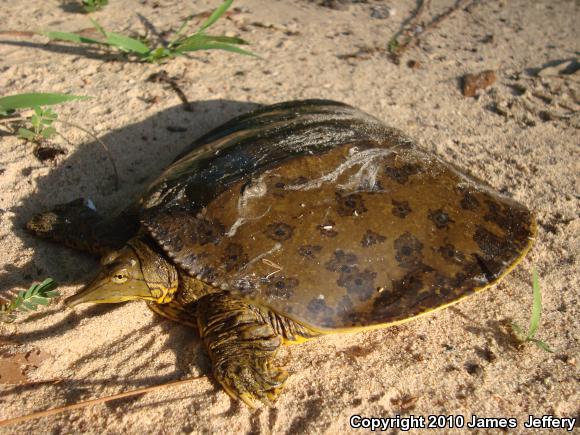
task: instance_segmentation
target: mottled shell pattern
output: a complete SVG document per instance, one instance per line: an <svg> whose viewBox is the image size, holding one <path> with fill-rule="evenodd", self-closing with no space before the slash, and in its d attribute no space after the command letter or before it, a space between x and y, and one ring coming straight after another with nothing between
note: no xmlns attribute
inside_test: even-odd
<svg viewBox="0 0 580 435"><path fill-rule="evenodd" d="M308 100L272 105L232 120L198 140L187 153L166 170L141 200L143 225L171 259L191 275L317 329L345 329L395 323L441 308L497 282L527 253L535 234L535 220L526 208L422 149L399 131L350 106L327 100Z"/></svg>

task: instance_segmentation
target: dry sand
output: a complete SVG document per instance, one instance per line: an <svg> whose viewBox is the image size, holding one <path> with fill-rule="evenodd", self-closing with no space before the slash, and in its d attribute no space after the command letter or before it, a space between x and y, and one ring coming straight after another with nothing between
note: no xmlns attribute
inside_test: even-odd
<svg viewBox="0 0 580 435"><path fill-rule="evenodd" d="M35 314L21 315L14 324L0 326L0 419L192 376L202 376L191 384L2 428L2 433L339 433L351 431L347 422L352 414L389 417L399 414L516 417L520 433L529 414L579 417L579 234L579 74L541 68L578 57L579 2L568 0L481 0L447 20L404 55L401 65L392 64L383 49L416 5L415 0L333 2L344 6L337 10L304 0L238 0L243 12L216 24L215 33L231 32L249 40L262 60L223 52L205 52L159 65L124 62L121 57L70 46L45 45L46 39L0 35L0 95L37 91L67 92L93 96L93 100L56 107L62 119L91 126L108 145L119 169L122 188L114 192L111 166L99 145L77 129L60 126L62 137L54 140L67 151L53 163L36 160L32 146L10 135L1 135L0 180L1 295L50 276L59 282L62 295L71 295L94 274L94 259L28 236L22 225L35 212L80 196L90 197L106 213L121 208L189 142L220 123L259 104L306 98L331 98L357 106L415 137L422 146L462 166L536 211L540 233L533 251L500 285L455 307L392 329L329 337L281 350L279 358L293 373L275 407L251 410L230 399L208 375L211 368L195 331L157 317L140 302L67 311L60 300ZM214 8L217 1L113 0L103 11L93 15L109 30L144 33L138 14L148 18L157 29L173 29L185 15ZM0 30L58 29L72 31L90 27L87 17L56 1L0 1ZM530 344L516 350L506 325L511 321L527 326L532 301L530 279L533 264L540 270L544 299L543 322L538 335L556 350L549 354ZM498 81L474 99L462 96L458 80L464 73L495 70ZM150 74L164 70L175 78L193 105L193 112L184 111L176 94L167 85L146 81ZM372 8L386 4L394 8L394 15L386 19L371 18ZM452 0L434 0L426 15L436 15L452 4ZM418 61L418 68L407 67L407 60Z"/></svg>

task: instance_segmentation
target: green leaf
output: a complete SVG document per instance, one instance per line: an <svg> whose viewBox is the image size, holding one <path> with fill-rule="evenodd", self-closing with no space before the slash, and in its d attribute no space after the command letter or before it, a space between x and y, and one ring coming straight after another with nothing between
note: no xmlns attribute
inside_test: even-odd
<svg viewBox="0 0 580 435"><path fill-rule="evenodd" d="M20 305L19 308L25 308L32 311L36 309L37 307L37 306L29 301L25 300L23 300Z"/></svg>
<svg viewBox="0 0 580 435"><path fill-rule="evenodd" d="M15 95L3 97L0 98L0 110L9 110L25 108L32 108L36 106L41 106L58 104L74 100L83 100L91 97L52 93L24 93Z"/></svg>
<svg viewBox="0 0 580 435"><path fill-rule="evenodd" d="M51 278L47 278L42 283L31 285L29 289L25 291L19 291L17 295L10 301L8 303L0 304L0 321L10 321L14 319L13 312L18 310L25 311L29 311L36 310L39 305L45 306L48 305L50 299L59 295L58 291L54 290L56 288L56 284Z"/></svg>
<svg viewBox="0 0 580 435"><path fill-rule="evenodd" d="M52 40L57 40L71 42L79 43L100 44L104 46L105 42L91 38L88 38L74 33L54 31L42 33Z"/></svg>
<svg viewBox="0 0 580 435"><path fill-rule="evenodd" d="M198 42L182 45L177 46L174 50L175 53L181 53L194 51L218 49L233 52L240 54L257 57L254 53L244 50L236 46L223 43L217 43L209 42L200 44Z"/></svg>
<svg viewBox="0 0 580 435"><path fill-rule="evenodd" d="M234 0L227 0L219 6L201 26L197 32L197 33L201 33L215 23L227 10L232 4Z"/></svg>
<svg viewBox="0 0 580 435"><path fill-rule="evenodd" d="M33 296L37 290L38 286L38 284L33 284L27 291L19 293L19 297L21 295L22 298L27 299Z"/></svg>
<svg viewBox="0 0 580 435"><path fill-rule="evenodd" d="M178 29L175 33L174 38L169 42L168 47L170 48L172 47L181 41L180 36L183 31L188 23L190 22L193 17L194 16L188 16L182 23Z"/></svg>
<svg viewBox="0 0 580 435"><path fill-rule="evenodd" d="M121 34L111 32L107 32L107 43L111 45L119 48L125 51L137 53L141 55L146 55L150 52L150 48L141 42L137 40Z"/></svg>
<svg viewBox="0 0 580 435"><path fill-rule="evenodd" d="M149 62L154 62L167 57L171 56L172 54L171 50L164 47L158 47L150 52L147 56L142 59Z"/></svg>
<svg viewBox="0 0 580 435"><path fill-rule="evenodd" d="M212 42L233 44L248 45L248 42L240 38L235 37L219 36L207 35L199 34L195 34L181 40L178 45L179 46L195 43L205 43Z"/></svg>
<svg viewBox="0 0 580 435"><path fill-rule="evenodd" d="M90 20L96 29L105 37L107 37L107 33L101 25L95 20L91 18L90 19Z"/></svg>
<svg viewBox="0 0 580 435"><path fill-rule="evenodd" d="M40 134L46 139L48 139L52 137L56 134L56 129L53 127L48 127L44 129L43 129Z"/></svg>
<svg viewBox="0 0 580 435"><path fill-rule="evenodd" d="M532 312L530 320L530 324L527 336L531 340L535 335L537 331L540 324L542 308L542 304L541 291L539 283L538 274L536 269L534 266L533 271L533 303Z"/></svg>
<svg viewBox="0 0 580 435"><path fill-rule="evenodd" d="M49 303L50 302L49 299L41 297L35 296L34 296L30 299L31 303L39 305L47 306Z"/></svg>
<svg viewBox="0 0 580 435"><path fill-rule="evenodd" d="M536 339L531 339L532 342L541 349L545 351L550 353L554 353L554 350L550 348L548 344L543 341Z"/></svg>
<svg viewBox="0 0 580 435"><path fill-rule="evenodd" d="M30 121L35 128L37 128L40 126L41 118L35 114L31 116Z"/></svg>
<svg viewBox="0 0 580 435"><path fill-rule="evenodd" d="M36 134L33 132L27 129L23 128L19 128L18 131L18 136L22 138L30 141L34 141L36 137Z"/></svg>

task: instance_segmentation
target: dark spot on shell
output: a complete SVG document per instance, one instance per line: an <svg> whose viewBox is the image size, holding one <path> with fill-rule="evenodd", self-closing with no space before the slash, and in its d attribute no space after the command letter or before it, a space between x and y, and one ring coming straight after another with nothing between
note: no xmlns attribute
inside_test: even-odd
<svg viewBox="0 0 580 435"><path fill-rule="evenodd" d="M308 303L307 308L309 312L316 315L316 317L321 318L332 316L334 314L334 310L326 304L326 300L319 298L315 298Z"/></svg>
<svg viewBox="0 0 580 435"><path fill-rule="evenodd" d="M279 181L275 183L274 183L272 191L273 195L280 198L284 197L286 192L285 187L286 189L286 183L283 181Z"/></svg>
<svg viewBox="0 0 580 435"><path fill-rule="evenodd" d="M407 183L409 177L418 173L420 169L418 165L412 164L405 164L399 167L387 166L385 168L385 174L392 179L398 183L403 184Z"/></svg>
<svg viewBox="0 0 580 435"><path fill-rule="evenodd" d="M375 244L385 242L386 238L386 237L369 229L370 230L367 230L363 237L361 241L361 245L364 247L368 247Z"/></svg>
<svg viewBox="0 0 580 435"><path fill-rule="evenodd" d="M438 209L434 211L430 211L429 215L429 219L433 222L438 229L446 229L451 224L455 222L454 220L450 218L448 214L441 209Z"/></svg>
<svg viewBox="0 0 580 435"><path fill-rule="evenodd" d="M463 263L465 259L465 255L461 252L455 249L454 245L448 243L444 245L439 247L437 250L446 262L457 264Z"/></svg>
<svg viewBox="0 0 580 435"><path fill-rule="evenodd" d="M299 283L298 279L293 277L287 277L283 275L275 275L268 280L267 291L268 296L278 299L282 299L286 300L292 297L294 293L293 289L297 287Z"/></svg>
<svg viewBox="0 0 580 435"><path fill-rule="evenodd" d="M409 205L410 204L406 201L401 201L391 200L393 206L392 211L393 215L402 219L404 219L408 214L412 212L412 210Z"/></svg>
<svg viewBox="0 0 580 435"><path fill-rule="evenodd" d="M335 272L346 272L350 271L357 261L356 255L340 250L336 250L334 253L334 258L326 263L325 266L327 270Z"/></svg>
<svg viewBox="0 0 580 435"><path fill-rule="evenodd" d="M318 245L304 245L299 248L298 251L301 256L312 259L316 258L316 255L321 251L322 247Z"/></svg>
<svg viewBox="0 0 580 435"><path fill-rule="evenodd" d="M440 303L451 302L457 296L461 293L461 288L457 287L454 279L442 274L438 272L434 272L433 285L435 292L434 297L439 297Z"/></svg>
<svg viewBox="0 0 580 435"><path fill-rule="evenodd" d="M367 208L365 207L364 202L361 195L356 193L345 195L337 192L335 195L337 203L337 211L339 215L345 217L347 216L360 215L366 212Z"/></svg>
<svg viewBox="0 0 580 435"><path fill-rule="evenodd" d="M353 309L353 304L351 298L348 296L350 295L346 295L337 303L336 308L336 312L338 313L342 313L349 312Z"/></svg>
<svg viewBox="0 0 580 435"><path fill-rule="evenodd" d="M396 280L392 282L394 292L406 295L411 294L416 294L423 286L422 276L422 272L419 268L409 272L405 275L399 280Z"/></svg>
<svg viewBox="0 0 580 435"><path fill-rule="evenodd" d="M486 221L495 223L499 227L506 232L506 238L509 238L517 247L522 247L527 241L531 234L530 226L531 224L531 216L528 210L508 206L504 206L492 200L485 201L489 212L483 217Z"/></svg>
<svg viewBox="0 0 580 435"><path fill-rule="evenodd" d="M401 266L407 268L412 267L421 262L423 245L418 239L408 232L406 232L393 242L396 253L395 257Z"/></svg>
<svg viewBox="0 0 580 435"><path fill-rule="evenodd" d="M509 247L504 238L499 237L482 226L478 225L474 237L474 239L482 251L487 257L492 258L496 257L499 258L505 257Z"/></svg>
<svg viewBox="0 0 580 435"><path fill-rule="evenodd" d="M242 269L246 265L248 261L248 256L244 252L243 248L240 244L234 243L229 243L226 247L224 253L222 257L222 261L225 266L226 271L229 272Z"/></svg>
<svg viewBox="0 0 580 435"><path fill-rule="evenodd" d="M422 311L422 305L429 305L426 299L437 296L431 292L420 293L424 286L424 274L432 271L432 269L421 264L416 268L407 272L401 279L392 281L391 286L380 293L373 303L373 317L383 319L396 320L408 317L413 313L417 313Z"/></svg>
<svg viewBox="0 0 580 435"><path fill-rule="evenodd" d="M475 210L480 206L479 202L476 197L472 194L468 192L466 192L463 197L460 203L461 207L466 210Z"/></svg>
<svg viewBox="0 0 580 435"><path fill-rule="evenodd" d="M291 238L293 234L293 227L285 223L281 222L278 222L268 225L265 231L266 236L271 239L277 241L285 241Z"/></svg>
<svg viewBox="0 0 580 435"><path fill-rule="evenodd" d="M197 229L196 227L197 242L202 246L206 244L211 243L215 245L219 243L224 233L225 229L223 225L217 220L211 221L204 219L197 219Z"/></svg>
<svg viewBox="0 0 580 435"><path fill-rule="evenodd" d="M365 269L364 271L360 271L355 265L348 270L342 273L336 283L341 287L346 288L349 295L357 295L359 300L363 301L369 299L375 292L376 287L374 281L378 273Z"/></svg>
<svg viewBox="0 0 580 435"><path fill-rule="evenodd" d="M496 261L492 258L485 259L478 255L474 254L475 259L485 278L488 283L494 281L498 277L501 272L502 268L500 263Z"/></svg>
<svg viewBox="0 0 580 435"><path fill-rule="evenodd" d="M330 220L325 223L317 226L317 228L323 236L332 238L337 236L338 232L334 229L336 224L334 221Z"/></svg>

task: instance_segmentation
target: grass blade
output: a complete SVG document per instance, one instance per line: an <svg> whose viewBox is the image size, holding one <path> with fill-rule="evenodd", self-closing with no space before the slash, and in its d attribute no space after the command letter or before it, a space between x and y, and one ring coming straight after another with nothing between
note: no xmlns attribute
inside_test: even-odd
<svg viewBox="0 0 580 435"><path fill-rule="evenodd" d="M184 44L185 45L180 44L174 51L176 53L180 53L196 51L201 50L209 50L216 49L228 51L250 56L259 57L251 52L242 49L234 45L224 43L208 42L202 43L194 42L196 43Z"/></svg>
<svg viewBox="0 0 580 435"><path fill-rule="evenodd" d="M84 37L74 33L54 31L50 31L52 32L48 32L42 33L52 40L58 40L77 43L85 43L100 44L104 44L104 42L91 38Z"/></svg>
<svg viewBox="0 0 580 435"><path fill-rule="evenodd" d="M141 42L137 40L124 35L112 32L107 32L107 38L106 42L111 45L119 48L125 51L137 53L141 55L146 55L150 52L150 48Z"/></svg>
<svg viewBox="0 0 580 435"><path fill-rule="evenodd" d="M545 351L550 353L554 353L554 350L550 348L548 344L543 341L536 339L530 339L531 343L532 342L541 349Z"/></svg>
<svg viewBox="0 0 580 435"><path fill-rule="evenodd" d="M25 93L3 97L0 98L0 110L4 111L16 109L31 108L38 106L52 105L74 100L81 100L90 98L91 97L52 93Z"/></svg>
<svg viewBox="0 0 580 435"><path fill-rule="evenodd" d="M232 44L246 45L250 44L248 42L240 38L235 37L219 36L206 35L198 34L193 35L183 39L179 42L179 46L192 44L197 43L203 43L212 42Z"/></svg>
<svg viewBox="0 0 580 435"><path fill-rule="evenodd" d="M534 266L533 271L533 303L529 329L527 335L528 339L532 339L535 335L537 331L540 324L542 308L542 301L537 269Z"/></svg>
<svg viewBox="0 0 580 435"><path fill-rule="evenodd" d="M215 23L229 8L232 4L234 0L227 0L219 6L201 26L197 32L197 33L201 33Z"/></svg>
<svg viewBox="0 0 580 435"><path fill-rule="evenodd" d="M105 37L107 37L107 33L101 25L95 20L91 18L90 19L90 20L96 29Z"/></svg>
<svg viewBox="0 0 580 435"><path fill-rule="evenodd" d="M183 22L175 33L173 39L169 42L168 47L170 48L177 44L177 43L181 42L180 38L183 31L187 25L191 20L194 16L188 16Z"/></svg>

